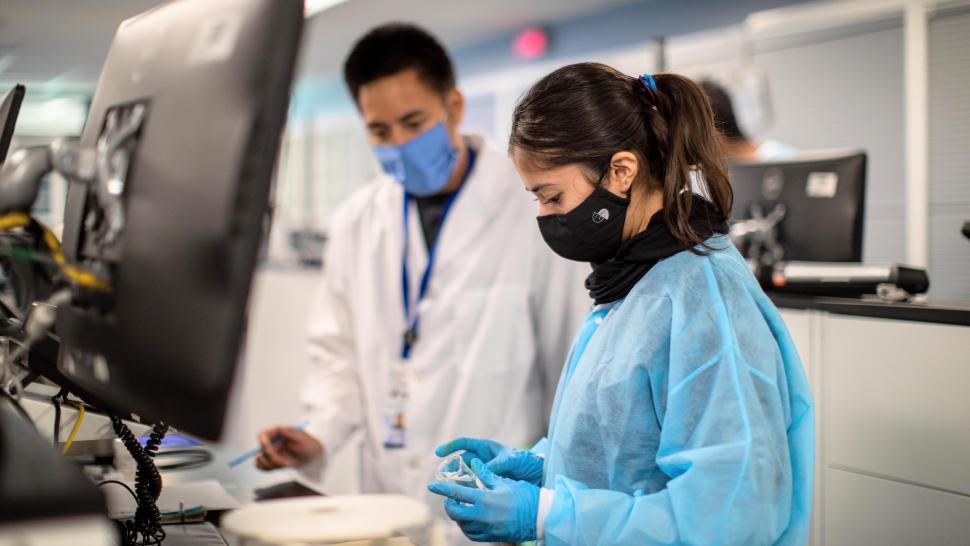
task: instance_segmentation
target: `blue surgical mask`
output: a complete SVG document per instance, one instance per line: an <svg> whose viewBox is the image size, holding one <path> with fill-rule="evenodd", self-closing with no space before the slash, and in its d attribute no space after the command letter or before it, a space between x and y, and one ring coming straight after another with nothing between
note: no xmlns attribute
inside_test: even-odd
<svg viewBox="0 0 970 546"><path fill-rule="evenodd" d="M373 148L384 171L401 183L408 194L418 196L427 196L439 193L445 188L454 170L458 156L457 150L451 143L444 123L440 122L426 131L400 146L386 145L375 145Z"/></svg>

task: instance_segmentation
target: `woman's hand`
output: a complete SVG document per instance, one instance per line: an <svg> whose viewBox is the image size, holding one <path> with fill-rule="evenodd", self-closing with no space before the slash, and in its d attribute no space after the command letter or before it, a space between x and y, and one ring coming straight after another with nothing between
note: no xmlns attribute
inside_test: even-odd
<svg viewBox="0 0 970 546"><path fill-rule="evenodd" d="M504 453L508 452L512 450L498 442L491 440L474 438L460 437L439 446L434 450L437 457L445 457L455 452L463 450L462 458L466 464L471 465L471 462L476 459L488 463Z"/></svg>
<svg viewBox="0 0 970 546"><path fill-rule="evenodd" d="M541 486L544 474L544 458L529 451L510 449L496 456L491 462L485 465L489 471L497 475L514 480L526 481L536 486Z"/></svg>
<svg viewBox="0 0 970 546"><path fill-rule="evenodd" d="M506 478L525 481L537 486L541 485L544 473L544 459L532 452L509 448L492 440L461 437L444 444L435 449L436 456L443 457L464 449L462 456L466 464L470 465L473 460L478 459L484 462L486 467L493 473Z"/></svg>
<svg viewBox="0 0 970 546"><path fill-rule="evenodd" d="M470 540L481 542L496 542L519 543L536 539L536 522L540 492L539 488L528 482L511 480L494 475L480 460L474 459L471 465L472 469L481 480L487 489L478 489L451 483L436 482L429 485L429 491L449 498L444 501L444 507L447 514Z"/></svg>

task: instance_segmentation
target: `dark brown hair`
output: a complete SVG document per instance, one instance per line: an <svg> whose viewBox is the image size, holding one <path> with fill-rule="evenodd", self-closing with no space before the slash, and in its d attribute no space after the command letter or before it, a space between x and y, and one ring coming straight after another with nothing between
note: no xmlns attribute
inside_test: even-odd
<svg viewBox="0 0 970 546"><path fill-rule="evenodd" d="M355 43L344 64L344 79L352 97L356 102L361 87L376 80L397 74L405 70L415 69L421 81L433 90L443 96L455 87L455 76L451 60L442 45L430 33L415 25L406 23L388 23L372 29Z"/></svg>
<svg viewBox="0 0 970 546"><path fill-rule="evenodd" d="M704 237L689 224L694 192L706 196L725 219L729 218L733 197L710 103L702 89L688 78L673 74L654 74L655 90L642 81L600 63L578 63L560 68L538 81L519 102L514 111L509 146L510 153L518 151L538 168L556 168L574 164L581 165L590 183L597 184L608 171L612 156L620 150L635 153L644 167L634 183L662 190L664 221L671 232L687 249L704 244ZM696 168L698 176L690 176Z"/></svg>
<svg viewBox="0 0 970 546"><path fill-rule="evenodd" d="M726 138L747 140L747 137L741 129L738 122L735 114L732 100L727 90L719 84L711 80L701 80L699 85L707 96L711 104L716 127Z"/></svg>

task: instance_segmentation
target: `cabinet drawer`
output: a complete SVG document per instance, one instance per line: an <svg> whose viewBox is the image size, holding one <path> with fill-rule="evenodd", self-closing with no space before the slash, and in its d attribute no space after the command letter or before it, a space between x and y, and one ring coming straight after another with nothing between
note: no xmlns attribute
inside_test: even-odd
<svg viewBox="0 0 970 546"><path fill-rule="evenodd" d="M822 381L825 464L862 470L871 473L970 495L970 328L957 326L831 315L825 327L826 341L822 356Z"/></svg>
<svg viewBox="0 0 970 546"><path fill-rule="evenodd" d="M826 472L827 483L824 524L825 546L866 545L893 546L937 546L970 545L970 497L952 494L829 468Z"/></svg>

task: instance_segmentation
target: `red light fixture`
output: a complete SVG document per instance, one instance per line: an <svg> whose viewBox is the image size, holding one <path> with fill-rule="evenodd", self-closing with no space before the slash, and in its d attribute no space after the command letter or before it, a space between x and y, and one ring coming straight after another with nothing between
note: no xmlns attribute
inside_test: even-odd
<svg viewBox="0 0 970 546"><path fill-rule="evenodd" d="M539 27L529 27L520 32L513 41L513 52L518 58L529 60L541 58L547 53L549 40L547 31Z"/></svg>

